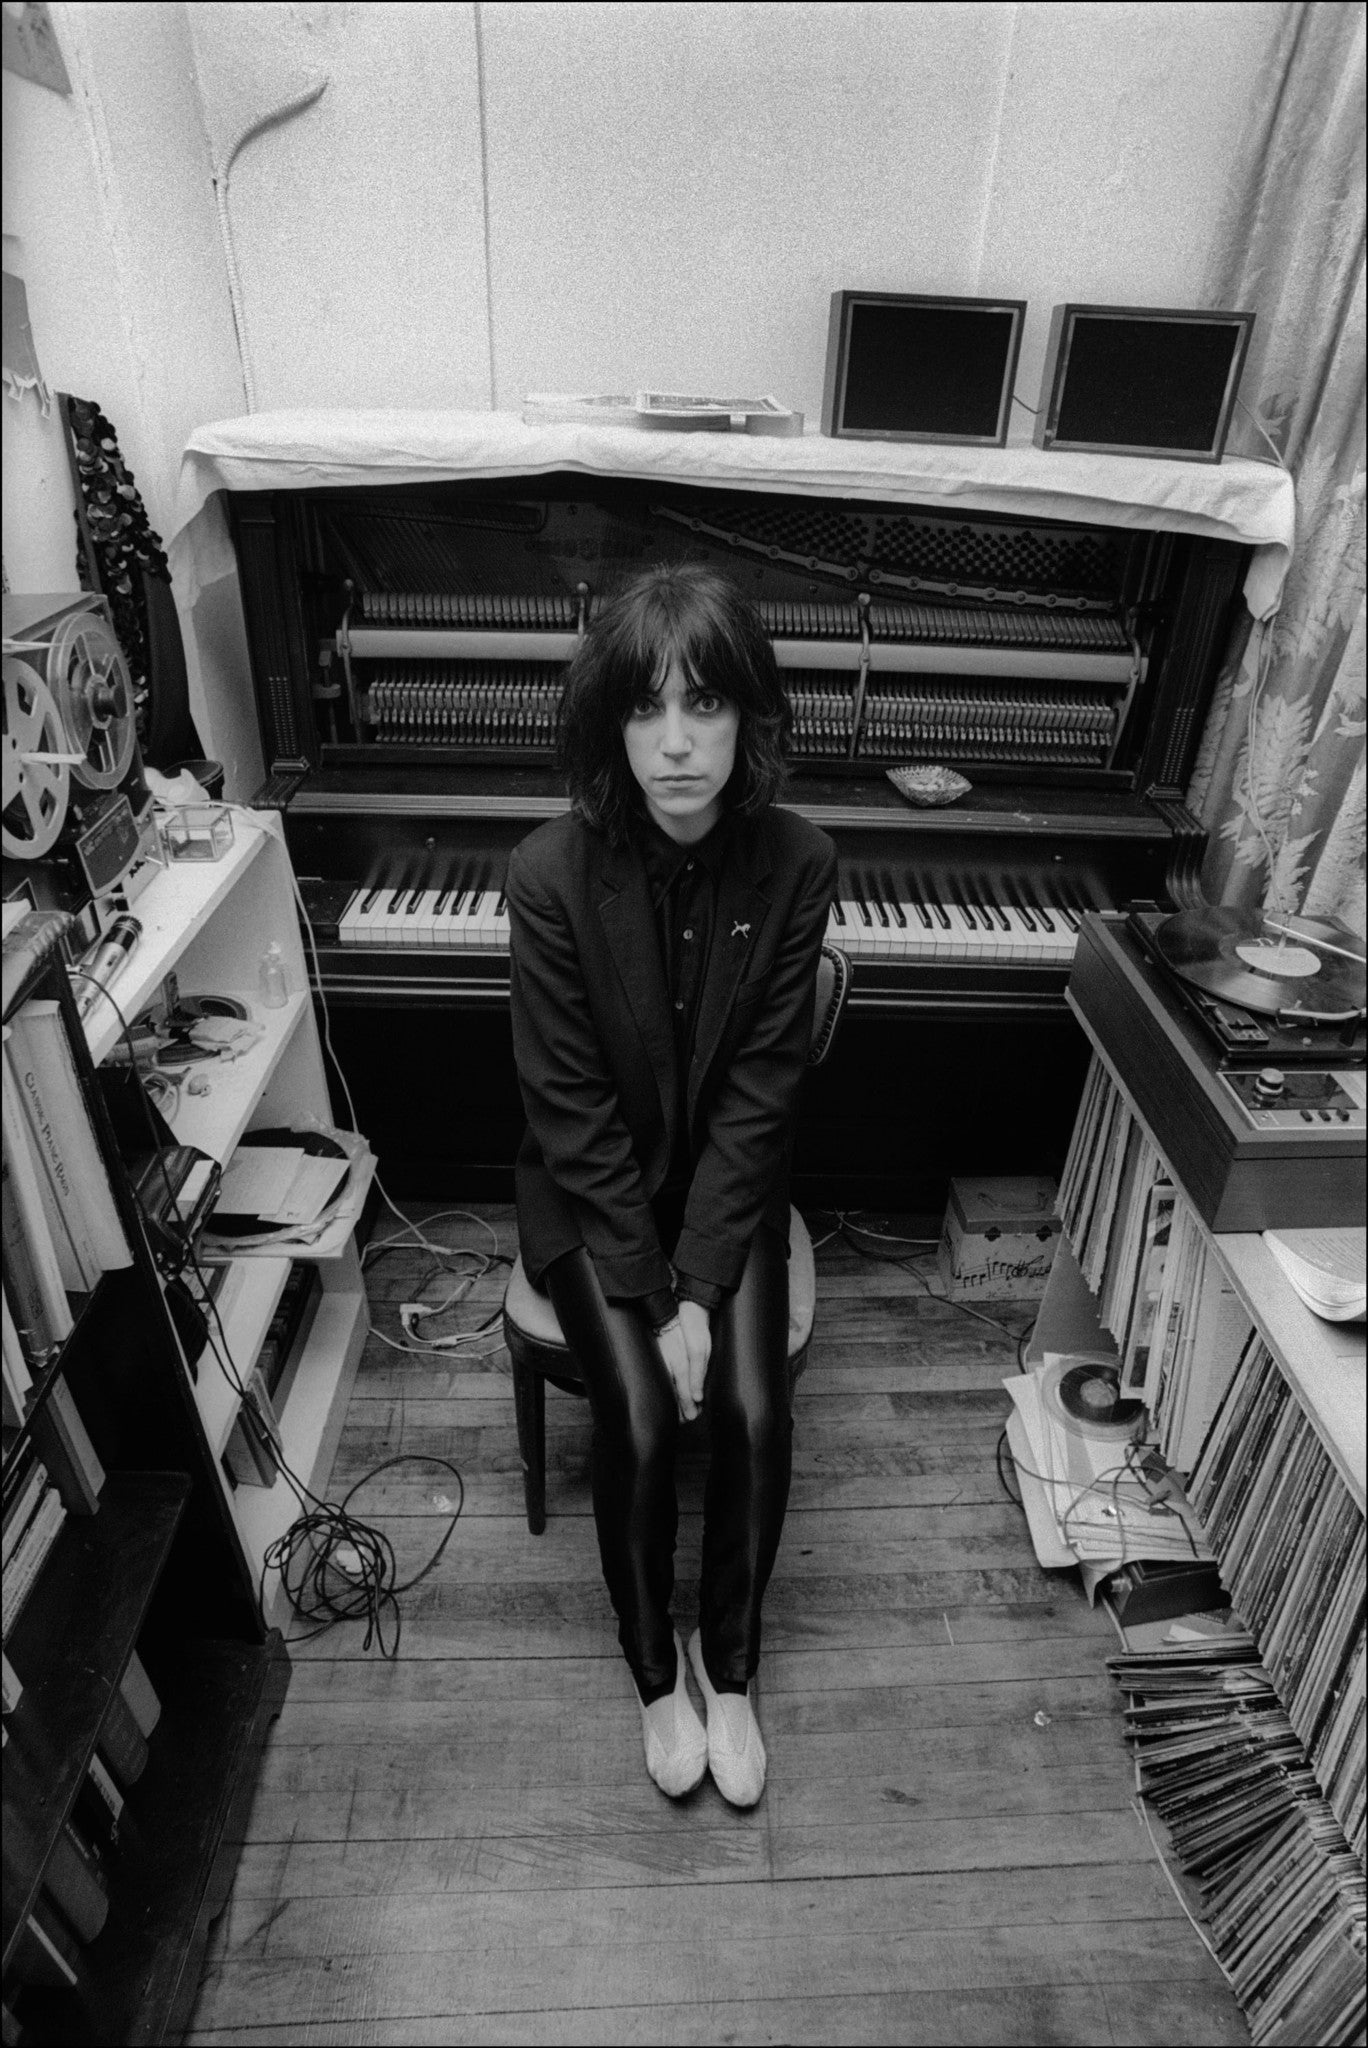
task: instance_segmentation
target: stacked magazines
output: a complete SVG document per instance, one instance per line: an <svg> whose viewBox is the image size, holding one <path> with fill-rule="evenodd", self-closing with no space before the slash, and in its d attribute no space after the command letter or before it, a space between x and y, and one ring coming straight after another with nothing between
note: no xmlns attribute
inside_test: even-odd
<svg viewBox="0 0 1368 2048"><path fill-rule="evenodd" d="M1169 1830L1174 1853L1196 1890L1214 1951L1232 1984L1259 2048L1302 2048L1302 2044L1347 2044L1363 2038L1365 1909L1363 1869L1319 1790L1302 1747L1248 1636L1113 1657L1108 1666L1127 1697L1126 1721L1141 1790Z"/></svg>

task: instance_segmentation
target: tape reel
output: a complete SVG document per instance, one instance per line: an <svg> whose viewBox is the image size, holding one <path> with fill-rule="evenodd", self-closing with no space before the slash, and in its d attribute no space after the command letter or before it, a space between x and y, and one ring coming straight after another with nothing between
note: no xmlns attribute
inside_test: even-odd
<svg viewBox="0 0 1368 2048"><path fill-rule="evenodd" d="M16 656L5 653L3 660L3 714L2 831L0 835L5 856L35 860L51 850L66 820L70 783L66 734L52 694L34 668Z"/></svg>
<svg viewBox="0 0 1368 2048"><path fill-rule="evenodd" d="M1119 1364L1113 1359L1057 1357L1042 1375L1042 1393L1047 1410L1068 1433L1098 1441L1120 1443L1134 1438L1142 1432L1147 1414L1142 1403L1121 1397Z"/></svg>
<svg viewBox="0 0 1368 2048"><path fill-rule="evenodd" d="M101 616L89 612L75 612L62 618L49 645L45 677L66 732L70 750L84 758L71 769L77 784L91 790L112 790L121 783L133 759L136 729L131 680L115 635Z"/></svg>

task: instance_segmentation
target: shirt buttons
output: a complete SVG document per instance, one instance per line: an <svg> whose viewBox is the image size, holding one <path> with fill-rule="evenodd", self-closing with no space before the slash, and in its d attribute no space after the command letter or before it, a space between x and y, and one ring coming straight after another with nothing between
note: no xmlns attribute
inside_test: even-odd
<svg viewBox="0 0 1368 2048"><path fill-rule="evenodd" d="M691 872L693 871L695 864L694 860L692 858L686 861L685 866L686 871Z"/></svg>
<svg viewBox="0 0 1368 2048"><path fill-rule="evenodd" d="M685 941L691 941L694 936L693 928L684 928L682 936Z"/></svg>
<svg viewBox="0 0 1368 2048"><path fill-rule="evenodd" d="M675 1001L674 1007L677 1012L682 1012L684 1008L684 1003L682 999Z"/></svg>

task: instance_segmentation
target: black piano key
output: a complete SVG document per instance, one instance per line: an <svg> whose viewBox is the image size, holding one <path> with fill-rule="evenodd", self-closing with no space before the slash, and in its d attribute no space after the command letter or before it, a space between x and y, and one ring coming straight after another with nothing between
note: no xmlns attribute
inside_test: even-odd
<svg viewBox="0 0 1368 2048"><path fill-rule="evenodd" d="M871 876L866 885L868 900L880 924L886 929L890 927L890 920L887 909L882 899L880 882L878 876Z"/></svg>
<svg viewBox="0 0 1368 2048"><path fill-rule="evenodd" d="M436 919L446 915L448 905L453 893L449 885L446 889L440 891L435 902L433 914Z"/></svg>
<svg viewBox="0 0 1368 2048"><path fill-rule="evenodd" d="M382 893L383 885L377 885L369 890L359 907L358 915L365 915L370 912Z"/></svg>
<svg viewBox="0 0 1368 2048"><path fill-rule="evenodd" d="M851 894L861 917L866 927L872 928L873 920L865 899L858 875L852 874L851 883Z"/></svg>
<svg viewBox="0 0 1368 2048"><path fill-rule="evenodd" d="M845 926L847 922L841 902L838 898L832 898L831 910L835 921L839 926Z"/></svg>
<svg viewBox="0 0 1368 2048"><path fill-rule="evenodd" d="M951 920L934 893L927 894L923 892L923 900L927 903L932 914L942 929L947 930L953 929Z"/></svg>
<svg viewBox="0 0 1368 2048"><path fill-rule="evenodd" d="M412 890L408 896L404 914L413 915L417 913L420 907L424 890L420 887Z"/></svg>
<svg viewBox="0 0 1368 2048"><path fill-rule="evenodd" d="M989 927L986 916L972 899L972 893L957 876L946 876L944 886L945 892L953 906L960 913L971 930L981 929L987 931ZM946 918L944 922L948 928L950 920Z"/></svg>
<svg viewBox="0 0 1368 2048"><path fill-rule="evenodd" d="M386 915L391 916L399 914L402 905L408 892L406 887L401 887L393 892L387 906Z"/></svg>
<svg viewBox="0 0 1368 2048"><path fill-rule="evenodd" d="M892 877L886 873L881 879L884 892L884 898L892 917L898 928L905 929L907 921L901 909L898 899L898 892Z"/></svg>
<svg viewBox="0 0 1368 2048"><path fill-rule="evenodd" d="M1019 915L1029 931L1034 932L1040 929L1034 909L1028 902L1025 889L1013 879L1004 877L1000 885L1002 894Z"/></svg>

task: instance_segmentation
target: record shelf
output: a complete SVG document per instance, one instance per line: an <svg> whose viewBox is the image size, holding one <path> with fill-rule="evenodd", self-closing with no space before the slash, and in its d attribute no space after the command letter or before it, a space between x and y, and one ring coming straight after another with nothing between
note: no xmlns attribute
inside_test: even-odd
<svg viewBox="0 0 1368 2048"><path fill-rule="evenodd" d="M1323 1322L1304 1306L1257 1234L1214 1235L1201 1223L1135 1103L1122 1034L1108 1043L1073 1004L1095 1054L1059 1190L1063 1235L1027 1354L1033 1366L1048 1352L1116 1355L1122 1389L1128 1388L1146 1244L1136 1229L1144 1167L1177 1197L1153 1342L1162 1370L1148 1379L1149 1435L1179 1474L1213 1551L1246 1647L1214 1653L1204 1677L1194 1677L1204 1652L1192 1648L1190 1672L1173 1677L1184 1653L1154 1651L1154 1703L1129 1716L1143 1785L1153 1799L1160 1774L1145 1774L1144 1717L1166 1713L1164 1686L1212 1684L1207 1700L1234 1706L1228 1748L1214 1767L1213 1787L1237 1749L1250 1778L1234 1793L1228 1776L1219 1791L1240 1819L1235 1846L1224 1844L1214 1802L1204 1862L1185 1866L1201 1886L1208 1926L1258 2043L1332 2044L1361 2038L1363 2022L1364 1856L1365 1347L1363 1326ZM1251 1819L1256 1782L1272 1792L1285 1832L1276 1848ZM1145 1658L1116 1659L1118 1682L1143 1702ZM1184 1271L1215 1309L1180 1300ZM1271 1727L1274 1748L1258 1758L1254 1731ZM1184 1812L1201 1814L1200 1793L1187 1786ZM1245 1666L1233 1675L1219 1667L1233 1656ZM1130 1161L1144 1164L1128 1187ZM1248 1711L1236 1696L1249 1686Z"/></svg>

